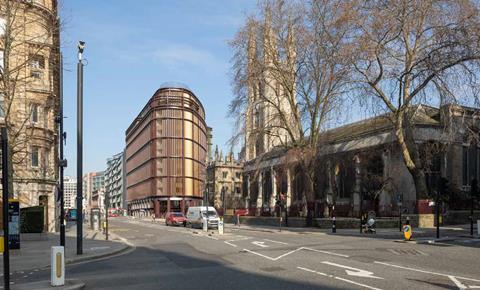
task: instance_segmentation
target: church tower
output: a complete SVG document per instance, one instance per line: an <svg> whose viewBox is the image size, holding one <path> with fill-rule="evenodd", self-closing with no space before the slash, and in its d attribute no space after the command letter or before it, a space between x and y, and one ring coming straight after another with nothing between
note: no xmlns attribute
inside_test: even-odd
<svg viewBox="0 0 480 290"><path fill-rule="evenodd" d="M292 109L291 101L295 102L294 97L286 95L285 84L290 85L290 92L294 91L294 66L295 58L293 36L293 29L289 25L287 39L283 45L285 53L280 56L276 35L272 27L270 10L266 9L264 23L252 22L250 24L247 48L248 64L247 68L248 80L248 101L246 119L245 161L249 161L256 158L262 154L270 151L275 147L289 142L290 138L283 124L291 121ZM277 79L285 79L288 81L280 83Z"/></svg>

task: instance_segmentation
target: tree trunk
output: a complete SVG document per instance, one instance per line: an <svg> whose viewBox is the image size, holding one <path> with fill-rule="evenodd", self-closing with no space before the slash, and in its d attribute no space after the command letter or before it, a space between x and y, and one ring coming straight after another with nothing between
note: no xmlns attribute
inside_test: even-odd
<svg viewBox="0 0 480 290"><path fill-rule="evenodd" d="M305 173L305 189L304 191L306 196L307 204L306 206L307 210L306 225L309 226L313 226L314 208L311 208L311 206L314 202L315 200L315 196L313 188L313 183L312 179L309 174Z"/></svg>
<svg viewBox="0 0 480 290"><path fill-rule="evenodd" d="M400 147L405 164L414 181L417 199L426 197L428 193L424 170L417 144L415 142L413 134L412 125L408 119L408 114L405 114L405 111L400 111L397 116L395 127L395 134Z"/></svg>

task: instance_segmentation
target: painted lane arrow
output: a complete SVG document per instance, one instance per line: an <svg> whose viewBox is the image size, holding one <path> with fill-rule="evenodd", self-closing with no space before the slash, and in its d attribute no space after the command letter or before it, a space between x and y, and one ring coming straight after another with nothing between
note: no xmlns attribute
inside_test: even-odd
<svg viewBox="0 0 480 290"><path fill-rule="evenodd" d="M263 248L267 248L268 246L264 244L265 242L258 241L255 241L251 243L254 244Z"/></svg>
<svg viewBox="0 0 480 290"><path fill-rule="evenodd" d="M368 271L359 269L347 266L334 263L326 261L324 261L321 263L329 265L346 269L346 273L351 276L364 277L366 278L383 279L383 278L375 276L372 275L375 273Z"/></svg>

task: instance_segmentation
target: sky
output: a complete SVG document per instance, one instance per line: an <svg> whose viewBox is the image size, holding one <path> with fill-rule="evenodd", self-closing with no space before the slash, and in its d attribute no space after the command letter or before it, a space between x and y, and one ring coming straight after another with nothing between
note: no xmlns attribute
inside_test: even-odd
<svg viewBox="0 0 480 290"><path fill-rule="evenodd" d="M230 79L230 60L232 52L228 44L242 24L246 16L255 9L258 0L141 0L84 0L80 1L64 0L61 7L62 29L62 49L64 61L64 124L67 137L65 152L68 163L65 175L76 177L76 84L77 40L86 41L84 76L84 100L83 173L106 170L106 159L123 150L125 146L125 131L130 124L161 84L170 81L182 82L188 85L204 105L207 125L213 128L213 143L225 152L229 150L227 143L232 133L234 120L227 117L226 111L233 94Z"/></svg>

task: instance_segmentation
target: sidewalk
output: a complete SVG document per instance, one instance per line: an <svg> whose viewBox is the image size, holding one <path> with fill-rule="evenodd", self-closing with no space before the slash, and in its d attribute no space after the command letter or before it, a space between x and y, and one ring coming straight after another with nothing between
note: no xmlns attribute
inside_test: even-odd
<svg viewBox="0 0 480 290"><path fill-rule="evenodd" d="M39 270L50 266L51 247L59 245L59 233L43 233L41 234L22 234L21 239L20 250L10 250L10 272L13 273ZM86 229L88 225L84 225L83 246L83 255L76 255L76 226L69 226L66 231L65 260L66 264L90 260L113 255L120 253L129 249L130 247L117 238L115 235L109 235L110 240L105 242L105 236L100 232L96 232ZM3 255L0 259L0 263L3 263Z"/></svg>
<svg viewBox="0 0 480 290"><path fill-rule="evenodd" d="M374 238L397 240L403 240L403 233L399 231L399 228L380 228L376 229L377 233L373 234L360 233L359 229L337 229L336 233L332 233L331 229L323 229L312 227L281 227L281 233L294 234L315 234L359 237ZM440 227L440 239L436 239L436 228L413 228L413 240L419 243L426 243L445 241L469 239L478 239L479 237L475 229L474 236L470 236L469 225L460 225L456 226L450 226ZM226 231L230 232L240 230L280 233L279 227L254 225L256 226L246 225L240 225L240 227L229 223L225 225Z"/></svg>

